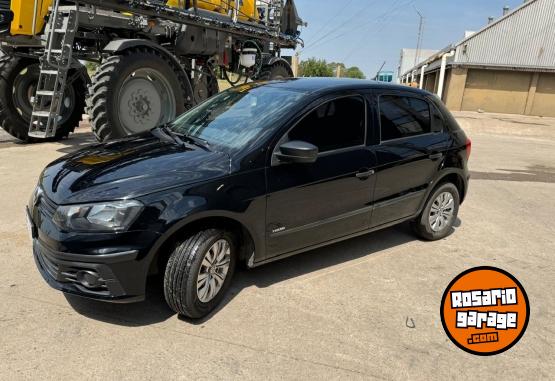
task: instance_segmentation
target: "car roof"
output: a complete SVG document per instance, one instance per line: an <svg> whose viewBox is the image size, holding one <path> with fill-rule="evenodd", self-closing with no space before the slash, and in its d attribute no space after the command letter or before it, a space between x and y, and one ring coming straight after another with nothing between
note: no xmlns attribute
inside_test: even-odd
<svg viewBox="0 0 555 381"><path fill-rule="evenodd" d="M376 81L345 78L320 78L312 77L310 78L293 78L281 80L268 81L264 85L268 86L294 90L312 94L317 93L323 93L339 91L370 89L380 89L410 92L416 93L422 95L429 95L430 93L426 91L406 86Z"/></svg>

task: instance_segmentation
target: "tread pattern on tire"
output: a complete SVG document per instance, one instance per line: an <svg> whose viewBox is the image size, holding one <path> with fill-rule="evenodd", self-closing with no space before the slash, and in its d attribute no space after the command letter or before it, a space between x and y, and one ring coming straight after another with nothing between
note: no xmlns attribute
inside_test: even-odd
<svg viewBox="0 0 555 381"><path fill-rule="evenodd" d="M28 137L28 122L24 120L20 114L11 108L9 97L11 97L12 91L10 84L12 77L12 72L19 67L23 67L20 62L32 64L35 60L21 58L5 55L0 58L0 119L1 127L11 135L18 139L29 143L39 141ZM82 97L77 96L86 92L86 82L82 79L76 79L74 83L76 96L73 113L62 125L58 126L55 137L48 140L59 140L65 138L78 126L84 112L85 104Z"/></svg>
<svg viewBox="0 0 555 381"><path fill-rule="evenodd" d="M185 110L191 107L193 94L189 94L189 90L187 86L189 80L181 68L177 67L175 63L163 54L154 49L141 47L128 49L106 58L102 62L94 76L88 90L87 105L87 111L90 117L92 131L98 141L105 141L120 137L116 135L108 113L108 100L113 90L111 86L116 79L118 66L120 65L124 57L136 54L152 54L164 60L173 70L179 79L179 83L185 100Z"/></svg>
<svg viewBox="0 0 555 381"><path fill-rule="evenodd" d="M283 77L288 78L292 77L292 76L289 70L286 65L281 62L278 62L270 66L265 66L262 70L260 74L258 79L265 80L270 80L274 77L276 73L281 72L285 76Z"/></svg>
<svg viewBox="0 0 555 381"><path fill-rule="evenodd" d="M216 229L208 229L196 233L188 238L176 247L168 261L164 278L164 292L167 303L172 310L187 316L193 317L190 312L195 308L184 294L187 285L186 283L191 275L194 260L200 255L204 255L204 252L199 252L199 246L204 242L208 241L215 235L219 234L220 231Z"/></svg>

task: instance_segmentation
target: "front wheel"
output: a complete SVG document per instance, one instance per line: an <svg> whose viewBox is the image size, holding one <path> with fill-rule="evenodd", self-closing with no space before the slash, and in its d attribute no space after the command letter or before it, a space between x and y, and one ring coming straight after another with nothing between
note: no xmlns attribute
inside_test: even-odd
<svg viewBox="0 0 555 381"><path fill-rule="evenodd" d="M444 238L452 232L452 228L454 223L457 219L460 201L459 191L455 185L451 183L446 183L439 186L432 194L428 200L426 205L423 211L419 217L411 223L413 230L420 238L431 241L438 240Z"/></svg>
<svg viewBox="0 0 555 381"><path fill-rule="evenodd" d="M213 311L223 298L231 283L236 263L236 245L233 235L227 231L216 229L209 229L196 233L177 245L171 254L166 267L164 279L164 293L167 304L177 313L192 318L201 318Z"/></svg>

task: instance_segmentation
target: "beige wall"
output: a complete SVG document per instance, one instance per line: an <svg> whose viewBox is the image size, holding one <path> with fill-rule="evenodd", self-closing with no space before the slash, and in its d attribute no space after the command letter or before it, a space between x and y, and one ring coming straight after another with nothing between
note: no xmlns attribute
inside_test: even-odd
<svg viewBox="0 0 555 381"><path fill-rule="evenodd" d="M424 89L430 92L435 93L436 93L436 79L438 75L438 72L434 72L432 73L425 74Z"/></svg>
<svg viewBox="0 0 555 381"><path fill-rule="evenodd" d="M533 73L510 71L486 70L471 69L468 72L461 109L464 111L473 111L482 110L490 112L520 114L524 114Z"/></svg>
<svg viewBox="0 0 555 381"><path fill-rule="evenodd" d="M464 68L457 67L449 71L447 76L446 83L446 91L444 94L443 99L446 105L450 110L459 111L461 110L467 79L468 73L468 69Z"/></svg>
<svg viewBox="0 0 555 381"><path fill-rule="evenodd" d="M539 76L535 94L531 109L531 115L555 117L555 74L547 73L541 73Z"/></svg>

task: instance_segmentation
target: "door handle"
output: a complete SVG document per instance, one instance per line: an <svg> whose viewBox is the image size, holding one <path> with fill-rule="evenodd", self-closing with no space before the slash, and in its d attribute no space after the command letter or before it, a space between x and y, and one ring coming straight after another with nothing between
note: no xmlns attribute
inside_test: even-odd
<svg viewBox="0 0 555 381"><path fill-rule="evenodd" d="M356 175L357 178L362 179L366 179L375 174L375 171L373 170L363 170L365 171L358 172Z"/></svg>
<svg viewBox="0 0 555 381"><path fill-rule="evenodd" d="M434 160L439 160L443 158L443 154L441 153L434 153L429 155L429 159Z"/></svg>

